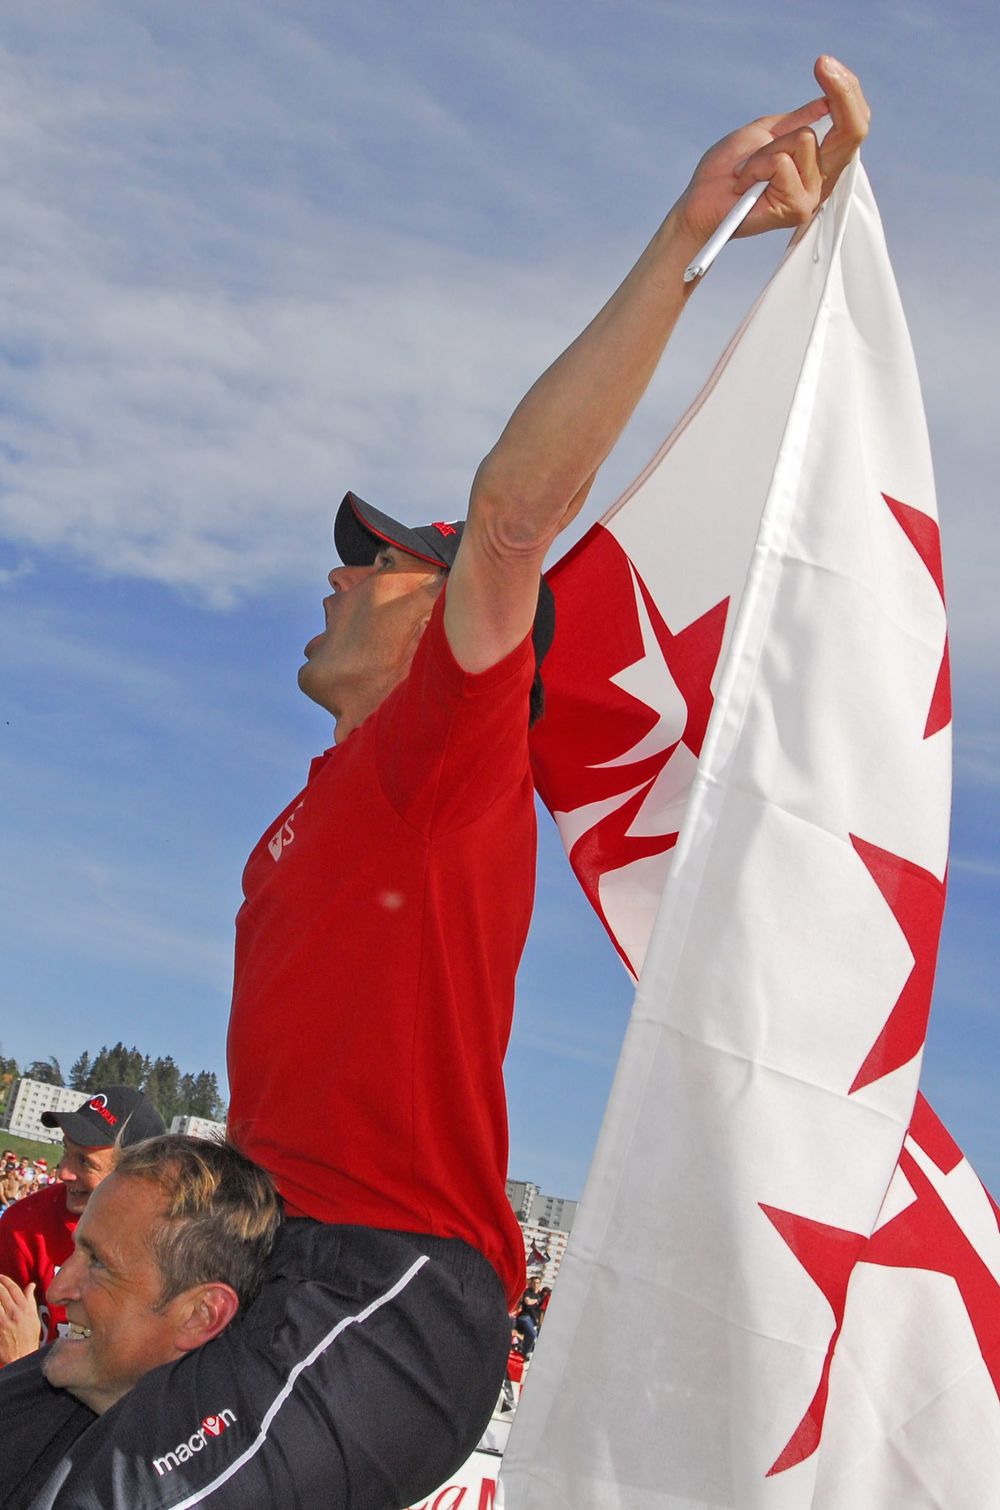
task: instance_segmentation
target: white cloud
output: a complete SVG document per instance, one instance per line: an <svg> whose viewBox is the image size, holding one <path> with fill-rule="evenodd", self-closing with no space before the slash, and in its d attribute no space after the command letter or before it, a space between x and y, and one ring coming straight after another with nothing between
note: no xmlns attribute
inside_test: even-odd
<svg viewBox="0 0 1000 1510"><path fill-rule="evenodd" d="M419 57L403 10L373 6L369 30L334 25L315 5L277 16L266 5L212 6L108 5L95 28L70 6L58 8L59 30L23 6L0 66L0 136L12 181L5 202L7 276L0 291L0 450L6 458L0 531L23 549L69 553L106 573L147 577L220 605L303 576L327 544L326 522L344 486L354 486L408 515L462 511L472 471L524 387L609 291L634 248L600 213L626 171L637 206L678 186L706 124L789 70L788 58L751 54L729 73L691 42L705 27L691 7L627 8L620 51L608 54L601 8L590 11L575 49L553 49L554 13L474 14L444 5ZM985 413L989 343L966 286L929 287L913 282L948 479L952 458L992 439ZM599 497L605 502L655 446L749 297L745 273L738 299L718 277L696 317L701 356L693 371L681 360L648 403ZM953 512L949 564L955 613L978 647L993 626L992 593L980 544L988 518L985 491ZM658 68L674 94L660 140L645 127L659 100L622 97L637 74L653 85ZM680 57L630 56L637 26L678 31ZM475 110L460 89L487 54L498 111ZM893 27L868 42L874 58L891 54ZM529 161L523 116L546 143ZM898 13L894 25L930 27L933 16ZM724 18L736 37L747 24L735 10ZM662 207L648 203L648 231ZM579 191L591 179L594 205Z"/></svg>
<svg viewBox="0 0 1000 1510"><path fill-rule="evenodd" d="M483 284L454 261L432 276L413 276L414 257L402 249L397 262L410 268L404 291L392 271L354 290L350 304L118 290L91 276L66 282L61 341L38 344L32 371L7 369L7 409L0 419L0 442L12 457L0 509L0 528L23 548L68 549L109 573L124 572L195 590L216 602L296 576L315 560L317 521L328 521L343 489L352 484L392 495L394 507L445 501L448 515L463 512L470 473L497 426L489 402L531 355L544 363L546 333L558 328L541 283L512 292L510 275L504 279L507 309L518 308L517 319L483 305Z"/></svg>
<svg viewBox="0 0 1000 1510"><path fill-rule="evenodd" d="M0 444L6 457L0 531L23 548L69 552L107 572L149 577L221 604L310 570L340 490L349 485L373 489L403 508L462 511L472 470L505 416L496 407L559 348L567 287L554 298L552 273L529 273L371 223L342 203L320 213L307 196L257 185L248 170L218 206L156 160L156 135L174 119L182 145L218 125L219 100L209 95L199 114L167 67L158 111L135 102L136 83L69 88L57 110L50 87L14 89L4 117L8 141L18 139L20 175L7 203L8 271L0 298L5 357L0 368ZM396 129L412 115L435 115L426 99L394 100ZM255 266L241 267L236 245L250 235ZM119 130L105 157L94 146L113 121ZM342 146L347 179L360 169L359 153ZM267 123L280 134L291 101L286 98ZM94 174L90 194L72 191L72 178ZM98 193L113 162L118 185Z"/></svg>

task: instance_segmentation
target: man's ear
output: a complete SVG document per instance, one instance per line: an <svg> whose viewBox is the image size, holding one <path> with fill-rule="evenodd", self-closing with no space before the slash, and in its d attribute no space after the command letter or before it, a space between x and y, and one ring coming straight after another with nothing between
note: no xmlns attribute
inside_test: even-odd
<svg viewBox="0 0 1000 1510"><path fill-rule="evenodd" d="M409 635L414 650L423 637L423 632L431 622L431 616L434 611L434 605L444 585L444 572L438 572L437 577L429 577L424 585L426 592L423 599L424 612L415 618Z"/></svg>
<svg viewBox="0 0 1000 1510"><path fill-rule="evenodd" d="M182 1310L175 1342L179 1352L193 1351L218 1335L226 1329L239 1310L239 1299L232 1287L222 1282L212 1282L193 1287L184 1294Z"/></svg>

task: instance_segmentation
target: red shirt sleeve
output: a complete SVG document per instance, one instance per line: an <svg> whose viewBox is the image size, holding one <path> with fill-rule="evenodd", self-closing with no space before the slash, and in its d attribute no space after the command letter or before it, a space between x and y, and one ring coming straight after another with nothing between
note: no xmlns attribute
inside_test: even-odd
<svg viewBox="0 0 1000 1510"><path fill-rule="evenodd" d="M441 592L408 676L376 713L379 780L387 797L400 815L423 834L452 832L478 820L499 800L521 784L528 772L529 693L534 675L534 655L530 634L513 652L483 673L464 672L454 657L443 626L445 592Z"/></svg>

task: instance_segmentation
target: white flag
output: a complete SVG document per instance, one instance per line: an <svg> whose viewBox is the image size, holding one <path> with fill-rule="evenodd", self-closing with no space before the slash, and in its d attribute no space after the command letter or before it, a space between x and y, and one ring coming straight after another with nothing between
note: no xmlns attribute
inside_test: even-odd
<svg viewBox="0 0 1000 1510"><path fill-rule="evenodd" d="M635 486L551 574L561 625L545 670L548 706L535 746L537 779L582 882L639 986L599 1145L502 1470L506 1510L606 1510L969 1507L1000 1505L1000 1240L996 1207L916 1089L945 891L950 793L950 692L941 562L930 457L915 365L873 198L857 163L784 262L693 408Z"/></svg>

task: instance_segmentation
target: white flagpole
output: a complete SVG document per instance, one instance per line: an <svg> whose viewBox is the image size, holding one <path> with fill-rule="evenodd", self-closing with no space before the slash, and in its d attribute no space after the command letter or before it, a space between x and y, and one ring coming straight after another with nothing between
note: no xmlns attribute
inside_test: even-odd
<svg viewBox="0 0 1000 1510"><path fill-rule="evenodd" d="M683 282L689 283L702 276L711 266L723 248L736 232L768 186L767 180L756 183L742 195L703 247L698 255L686 268L683 275Z"/></svg>

